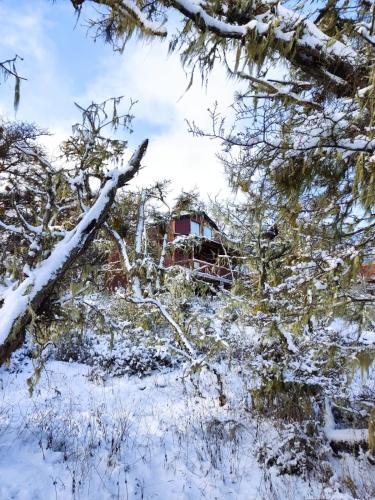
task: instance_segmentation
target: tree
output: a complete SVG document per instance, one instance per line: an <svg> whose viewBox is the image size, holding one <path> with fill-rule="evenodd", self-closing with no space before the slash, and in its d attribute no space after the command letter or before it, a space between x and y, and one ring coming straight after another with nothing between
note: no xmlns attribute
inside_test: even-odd
<svg viewBox="0 0 375 500"><path fill-rule="evenodd" d="M191 130L198 135L209 135L222 141L224 149L222 156L232 187L248 192L248 207L238 207L239 225L247 229L240 234L251 272L241 283L245 289L237 302L246 305L249 321L259 327L262 341L257 346L256 355L265 353L269 356L259 370L265 392L257 395L269 405L281 383L284 401L291 395L302 395L311 372L320 378L320 391L325 380L333 381L333 371L343 367L346 353L359 354L354 341L349 347L341 339L331 335L327 327L334 314L350 316L360 325L359 313L373 298L365 294L353 295L352 282L374 236L375 150L374 127L374 78L375 14L374 5L365 0L312 2L307 6L290 2L248 1L147 1L95 0L101 11L91 22L92 28L119 50L134 33L147 37L167 37L168 20L176 11L181 15L182 27L170 40L170 48L180 52L184 64L194 73L197 68L205 79L216 62L225 65L230 75L249 83L248 89L236 98L237 120L228 127L216 108L212 111L213 129L209 134L193 125ZM143 262L142 239L144 222L143 203L141 196L133 263L125 252L118 234L111 232L132 275L130 296L140 303L155 301L139 278L137 270ZM93 196L90 182L79 182L76 191L79 209L84 213ZM80 148L80 139L67 150L73 159L86 158L87 147ZM90 160L94 173L103 182L100 165L96 165L97 150ZM332 394L338 386L332 383L318 395L322 407L321 395ZM78 12L82 12L87 0L71 0ZM292 366L294 378L291 383L286 383ZM275 66L282 76L274 77ZM327 346L333 346L333 352L327 352ZM302 358L306 363L303 368L299 363Z"/></svg>
<svg viewBox="0 0 375 500"><path fill-rule="evenodd" d="M120 258L123 273L127 275L128 283L127 292L123 297L128 301L138 305L149 305L157 308L161 314L173 329L178 346L177 350L191 361L196 361L194 348L187 338L181 326L177 323L159 298L161 275L164 271L164 260L167 243L167 232L163 236L159 262L151 254L147 231L146 204L153 199L163 200L160 184L155 187L142 190L139 196L135 227L135 231L126 235L126 239L119 234L113 227L107 226L108 232L112 237L117 247ZM129 248L133 257L130 256Z"/></svg>
<svg viewBox="0 0 375 500"><path fill-rule="evenodd" d="M123 49L125 43L135 32L146 37L167 37L168 17L176 10L182 17L182 29L172 37L171 50L180 50L182 61L194 73L195 67L205 74L217 63L226 65L230 74L249 83L249 89L242 98L270 99L292 107L283 120L282 141L275 140L268 145L275 157L274 166L281 169L281 176L291 162L296 173L293 181L298 186L317 177L328 186L333 186L338 175L342 179L349 176L352 169L356 171L355 189L366 208L373 202L372 194L375 190L373 155L375 151L373 132L374 108L374 26L375 12L372 4L366 0L313 2L307 6L285 2L270 3L264 0L240 2L210 0L203 3L180 1L131 2L102 0L94 2L103 6L102 14L91 22L98 36L103 36L117 47ZM320 175L331 161L340 162L340 169L336 169L336 178ZM252 149L262 140L260 128L259 136L241 145ZM274 78L274 67L279 67L283 77ZM303 161L306 157L317 159L315 170L310 162ZM85 0L72 3L78 9L82 9L85 4Z"/></svg>
<svg viewBox="0 0 375 500"><path fill-rule="evenodd" d="M256 381L251 391L252 409L264 416L271 416L286 421L319 421L323 424L332 403L342 426L349 414L357 412L361 417L352 421L354 426L364 427L367 418L369 422L369 444L371 440L371 406L360 396L352 397L350 380L354 367L366 371L374 358L374 349L361 334L374 328L373 296L360 287L357 271L353 274L354 247L334 238L334 227L323 227L321 219L312 213L313 220L296 219L292 225L279 209L280 199L268 178L259 178L247 185L243 203L215 204L216 218L224 223L231 238L238 243L243 264L234 287L226 297L223 319L230 326L247 327L244 353L240 353L242 366L247 365ZM327 436L332 441L345 439L346 434L334 433L327 426ZM365 429L357 432L358 440L367 440ZM239 349L233 344L232 350Z"/></svg>
<svg viewBox="0 0 375 500"><path fill-rule="evenodd" d="M180 214L180 213L188 211L202 211L204 208L202 203L199 198L199 193L195 191L186 192L182 191L175 200L175 204L173 210L176 214Z"/></svg>
<svg viewBox="0 0 375 500"><path fill-rule="evenodd" d="M212 111L212 131L203 131L193 124L190 128L194 134L207 136L220 140L223 148L222 159L232 188L245 192L250 199L249 207L258 216L251 223L259 228L259 218L266 220L270 226L273 222L293 229L295 235L304 235L317 251L325 248L330 252L340 248L341 258L346 254L347 272L342 274L344 281L357 276L361 261L368 253L375 234L375 216L374 193L370 188L372 181L372 169L355 149L340 150L337 137L341 130L336 121L328 132L324 127L324 116L309 115L298 109L286 110L283 106L267 103L254 108L244 96L239 96L236 108L236 123L228 126L216 107ZM242 124L245 119L250 125L244 128ZM333 147L327 147L330 140ZM347 113L345 120L351 117ZM368 296L368 302L374 300ZM344 114L339 113L343 120Z"/></svg>
<svg viewBox="0 0 375 500"><path fill-rule="evenodd" d="M248 272L239 282L231 309L241 312L243 321L255 328L257 338L251 351L249 363L259 378L259 385L253 393L253 405L263 414L271 414L286 419L301 420L325 416L330 401L341 406L341 416L359 408L371 423L371 409L362 404L361 398L353 399L350 394L349 376L355 359L359 365L362 359L373 360L373 348L360 340L362 330L373 329L373 296L360 286L359 268L374 238L374 212L373 193L368 193L364 184L360 191L354 187L356 178L355 151L336 157L337 153L316 145L315 141L328 142L330 137L320 125L325 118L314 115L315 123L310 121L311 115L295 103L288 107L267 102L253 107L247 96L239 96L236 105L236 122L227 126L217 107L212 110L212 131L205 132L192 124L191 131L197 135L208 135L221 141L223 151L220 156L223 161L232 186L243 193L246 201L223 208L218 207L235 239L241 242ZM311 401L315 401L320 413L313 415ZM310 151L305 145L308 140L314 145ZM332 127L338 137L341 131ZM336 435L328 434L333 441ZM350 335L350 328L357 334ZM363 439L363 432L357 434Z"/></svg>
<svg viewBox="0 0 375 500"><path fill-rule="evenodd" d="M130 113L118 114L119 99L111 99L101 104L92 104L86 109L80 108L83 116L82 123L76 125L72 136L63 146L65 165L61 168L55 168L48 160L45 154L35 141L40 133L35 127L2 123L1 131L1 164L0 171L4 188L1 194L2 211L0 225L3 240L7 246L3 269L0 308L0 364L4 362L16 348L22 344L26 327L40 311L53 290L62 282L63 277L79 256L83 254L107 219L114 204L118 190L131 180L137 172L147 147L147 141L143 142L125 165L123 157L127 142L105 136L105 129L111 127L115 130L120 127L129 128L132 118ZM100 186L94 190L93 179Z"/></svg>
<svg viewBox="0 0 375 500"><path fill-rule="evenodd" d="M167 37L166 23L173 10L179 12L183 19L183 29L175 36L174 45L180 43L184 50L183 55L185 61L195 60L203 67L211 67L224 52L236 50L238 60L244 59L246 63L259 65L268 58L275 61L282 58L340 96L354 95L358 87L366 84L368 69L360 51L356 50L351 42L354 37L358 43L373 44L373 24L371 6L366 0L357 0L343 4L339 1L316 3L316 8L299 6L288 8L289 2L271 4L263 0L240 2L208 0L205 4L187 1L125 2L121 0L98 0L94 2L105 7L101 17L92 21L92 25L111 42L122 44L136 31L145 36ZM73 0L76 9L81 9L87 0Z"/></svg>

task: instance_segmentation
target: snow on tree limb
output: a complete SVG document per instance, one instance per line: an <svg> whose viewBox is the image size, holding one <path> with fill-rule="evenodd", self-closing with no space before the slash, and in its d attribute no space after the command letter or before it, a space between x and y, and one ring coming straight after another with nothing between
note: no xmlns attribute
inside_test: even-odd
<svg viewBox="0 0 375 500"><path fill-rule="evenodd" d="M305 13L297 8L288 8L281 2L272 3L262 0L251 6L244 6L239 2L203 2L191 0L161 0L153 2L140 1L136 3L130 0L92 0L96 3L107 6L110 10L109 14L94 24L101 26L101 34L108 39L108 30L119 40L126 41L136 27L145 35L166 37L167 31L159 25L173 15L173 10L177 11L185 17L185 27L177 36L188 54L195 40L203 53L209 54L211 49L216 50L217 39L239 42L238 48L243 47L250 62L258 63L257 56L251 57L252 50L264 50L260 56L275 57L288 60L292 65L315 79L319 84L339 96L353 96L357 87L367 82L368 66L355 44L346 36L335 37L319 25L313 13ZM354 34L364 43L373 48L373 37L367 24L353 20ZM201 35L209 33L215 36L206 38L207 48L202 45ZM230 44L227 51L234 47ZM86 1L82 0L80 5Z"/></svg>
<svg viewBox="0 0 375 500"><path fill-rule="evenodd" d="M195 351L191 344L186 337L180 326L176 323L163 304L159 300L152 298L145 298L137 296L133 296L128 299L135 304L149 304L157 307L168 323L172 326L176 333L178 342L184 347L188 354L188 358L193 361L195 357ZM186 352L184 353L186 358Z"/></svg>
<svg viewBox="0 0 375 500"><path fill-rule="evenodd" d="M336 429L335 426L336 426L334 417L332 412L331 405L330 401L326 400L325 402L324 415L325 426L324 427L324 432L328 440L333 443L345 443L351 445L366 443L369 441L369 429L364 428L360 429L352 428L346 428Z"/></svg>
<svg viewBox="0 0 375 500"><path fill-rule="evenodd" d="M130 16L145 33L156 36L164 37L167 35L167 31L164 27L157 23L150 21L139 8L136 3L131 0L95 0L95 3L107 5L109 7L118 12L125 17Z"/></svg>
<svg viewBox="0 0 375 500"><path fill-rule="evenodd" d="M122 168L116 168L107 173L105 182L95 202L73 229L65 234L64 238L54 246L50 255L31 271L29 275L15 288L9 290L4 295L4 301L0 310L0 365L11 355L11 353L22 344L24 337L24 329L31 320L33 313L37 311L56 285L80 254L84 252L94 237L96 232L104 223L113 204L117 190L133 178L140 166L141 161L147 149L148 142L146 139L134 153L127 165Z"/></svg>
<svg viewBox="0 0 375 500"><path fill-rule="evenodd" d="M297 93L293 92L293 83L289 84L275 82L267 79L258 78L242 71L232 73L235 75L245 80L251 81L255 89L266 90L267 93L263 96L257 94L254 96L258 99L263 97L266 98L272 98L287 99L299 105L308 107L314 109L319 110L323 109L320 104L308 99L301 98ZM247 93L245 97L249 97Z"/></svg>
<svg viewBox="0 0 375 500"><path fill-rule="evenodd" d="M273 50L286 49L293 42L297 50L284 50L284 55L290 62L326 85L340 95L348 95L352 92L350 79L361 74L365 68L360 69L362 60L353 48L328 36L311 21L295 11L287 8L280 4L276 5L275 9L271 9L264 3L259 9L260 13L252 15L248 22L242 25L237 25L224 22L207 13L204 7L189 0L172 0L172 5L184 15L195 22L198 28L204 31L210 31L221 37L244 40L245 44L258 44L268 35L272 34L276 44Z"/></svg>
<svg viewBox="0 0 375 500"><path fill-rule="evenodd" d="M330 429L325 431L325 435L330 442L339 443L347 443L351 445L362 443L368 443L368 429L360 429L346 428L344 429Z"/></svg>
<svg viewBox="0 0 375 500"><path fill-rule="evenodd" d="M119 249L120 255L121 258L123 262L124 268L129 274L132 270L132 266L130 262L127 250L127 248L125 240L120 236L116 230L112 228L107 224L105 224L105 227L110 236L112 237Z"/></svg>

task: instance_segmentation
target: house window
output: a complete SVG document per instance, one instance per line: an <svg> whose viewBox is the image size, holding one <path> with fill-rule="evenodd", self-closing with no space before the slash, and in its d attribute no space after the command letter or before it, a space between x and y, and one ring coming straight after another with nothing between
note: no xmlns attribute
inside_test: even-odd
<svg viewBox="0 0 375 500"><path fill-rule="evenodd" d="M200 236L200 224L194 221L191 221L191 227L190 234L198 236Z"/></svg>
<svg viewBox="0 0 375 500"><path fill-rule="evenodd" d="M212 230L210 226L206 225L204 225L203 234L204 237L210 239L212 239Z"/></svg>

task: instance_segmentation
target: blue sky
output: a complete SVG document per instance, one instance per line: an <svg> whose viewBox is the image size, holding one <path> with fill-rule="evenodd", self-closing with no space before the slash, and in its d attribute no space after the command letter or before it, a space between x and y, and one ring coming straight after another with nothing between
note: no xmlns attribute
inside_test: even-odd
<svg viewBox="0 0 375 500"><path fill-rule="evenodd" d="M122 54L116 53L101 40L94 43L92 35L87 33L87 19L90 15L90 9L84 9L78 23L70 2L65 0L0 0L0 14L2 21L2 36L0 42L0 55L3 60L17 53L25 59L18 66L19 72L28 79L21 87L21 101L17 116L19 120L35 122L40 126L49 129L53 135L46 143L54 154L59 143L71 131L71 125L80 118L74 106L75 101L83 105L117 95L123 95L139 101L134 110L136 117L134 124L135 131L131 139L131 147L147 136L151 141L145 161L145 166L134 185L148 185L155 180L169 178L172 182L172 196L184 188L197 187L205 197L219 193L223 196L227 191L221 164L215 157L219 144L205 139L196 139L188 134L185 119L195 120L204 127L209 125L207 110L215 100L219 100L224 111L228 111L235 89L234 81L228 81L221 67L212 74L207 91L201 87L199 77L189 92L184 94L188 81L177 56L168 56L166 43L155 41L151 44L132 40ZM5 83L0 90L0 111L9 118L14 118L12 86Z"/></svg>

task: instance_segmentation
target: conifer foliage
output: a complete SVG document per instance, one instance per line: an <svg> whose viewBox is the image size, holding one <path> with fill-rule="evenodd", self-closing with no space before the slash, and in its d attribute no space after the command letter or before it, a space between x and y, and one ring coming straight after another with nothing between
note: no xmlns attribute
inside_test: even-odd
<svg viewBox="0 0 375 500"><path fill-rule="evenodd" d="M326 208L341 227L348 212L359 206L366 212L367 222L371 225L375 186L374 92L375 14L373 3L366 0L334 1L304 3L289 1L269 2L265 0L220 2L213 0L203 2L185 1L126 2L121 0L103 0L96 2L102 6L101 15L92 20L92 27L118 48L123 49L126 42L134 33L148 37L168 37L171 49L179 52L183 63L193 74L197 71L206 77L215 64L225 65L230 75L248 83L248 89L238 95L237 106L238 116L245 129L223 133L220 116L215 115L215 135L222 137L227 147L240 152L236 173L239 182L250 177L256 166L262 164L263 171L272 177L279 192L284 194L289 207L293 205L293 213L303 197L308 197L316 205L325 205L324 198L337 206ZM176 34L169 20L175 11L179 13L181 28ZM84 9L84 1L72 3L79 9Z"/></svg>

